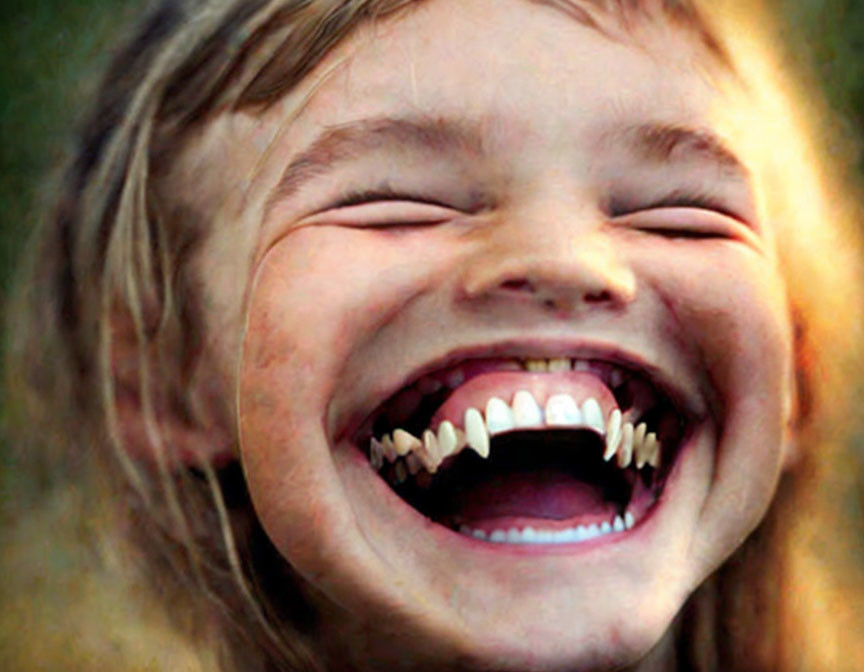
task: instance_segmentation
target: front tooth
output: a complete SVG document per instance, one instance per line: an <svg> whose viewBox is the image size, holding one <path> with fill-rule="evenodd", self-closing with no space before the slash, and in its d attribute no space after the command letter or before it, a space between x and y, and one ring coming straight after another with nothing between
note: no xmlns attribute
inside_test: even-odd
<svg viewBox="0 0 864 672"><path fill-rule="evenodd" d="M582 415L574 399L568 394L557 394L552 396L547 400L545 408L545 421L547 426L577 426L583 423Z"/></svg>
<svg viewBox="0 0 864 672"><path fill-rule="evenodd" d="M617 532L622 532L625 528L625 524L623 520L620 515L617 515L614 520L613 525L613 530Z"/></svg>
<svg viewBox="0 0 864 672"><path fill-rule="evenodd" d="M450 421L446 420L439 425L438 430L437 437L439 452L442 460L457 452L458 440L454 426Z"/></svg>
<svg viewBox="0 0 864 672"><path fill-rule="evenodd" d="M606 438L606 449L603 456L605 461L609 461L615 455L622 436L621 428L622 424L622 412L617 408L611 412L608 423Z"/></svg>
<svg viewBox="0 0 864 672"><path fill-rule="evenodd" d="M540 427L543 423L543 414L541 409L534 397L530 392L523 390L515 394L513 400L513 411L515 427L522 428Z"/></svg>
<svg viewBox="0 0 864 672"><path fill-rule="evenodd" d="M651 466L656 468L659 464L659 444L655 432L647 433L645 444L646 461Z"/></svg>
<svg viewBox="0 0 864 672"><path fill-rule="evenodd" d="M618 466L622 468L628 467L631 461L633 449L633 435L634 429L632 424L628 422L623 424L622 431L622 436L621 443L618 449Z"/></svg>
<svg viewBox="0 0 864 672"><path fill-rule="evenodd" d="M548 372L548 364L547 360L543 359L526 359L524 363L527 371L534 372Z"/></svg>
<svg viewBox="0 0 864 672"><path fill-rule="evenodd" d="M431 473L435 473L441 461L439 444L433 431L427 429L423 435L423 442L422 449L417 452L426 470Z"/></svg>
<svg viewBox="0 0 864 672"><path fill-rule="evenodd" d="M487 403L485 411L486 423L490 435L494 435L511 430L515 427L515 421L513 412L508 404L503 400L494 396Z"/></svg>
<svg viewBox="0 0 864 672"><path fill-rule="evenodd" d="M382 444L373 436L370 443L370 461L373 468L376 471L380 470L384 463L384 449Z"/></svg>
<svg viewBox="0 0 864 672"><path fill-rule="evenodd" d="M571 370L571 367L569 358L555 358L549 360L548 365L548 372L554 372L567 371Z"/></svg>
<svg viewBox="0 0 864 672"><path fill-rule="evenodd" d="M468 445L472 447L481 457L486 458L489 454L489 435L481 414L476 408L470 408L466 410L464 420L466 437Z"/></svg>
<svg viewBox="0 0 864 672"><path fill-rule="evenodd" d="M597 430L601 435L605 434L606 430L605 424L603 418L603 414L599 404L595 398L590 397L582 404L582 414L584 423L590 427Z"/></svg>
<svg viewBox="0 0 864 672"><path fill-rule="evenodd" d="M634 526L635 522L634 516L630 511L626 511L624 519L625 527L626 529L630 529Z"/></svg>
<svg viewBox="0 0 864 672"><path fill-rule="evenodd" d="M637 468L641 469L644 465L646 461L646 456L644 448L647 431L647 427L645 423L641 423L635 428L633 441L635 460Z"/></svg>
<svg viewBox="0 0 864 672"><path fill-rule="evenodd" d="M404 456L422 446L422 442L416 437L404 430L400 429L396 429L393 434L393 441L396 452L399 456Z"/></svg>

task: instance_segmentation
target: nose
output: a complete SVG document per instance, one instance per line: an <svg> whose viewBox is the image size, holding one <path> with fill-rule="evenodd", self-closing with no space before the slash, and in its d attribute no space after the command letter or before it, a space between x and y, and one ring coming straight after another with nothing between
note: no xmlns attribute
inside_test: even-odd
<svg viewBox="0 0 864 672"><path fill-rule="evenodd" d="M513 215L486 228L471 260L465 267L462 282L463 295L469 300L531 304L561 314L570 314L591 308L620 309L632 302L636 294L636 278L634 272L621 256L601 214L580 214L560 208L545 208L540 211Z"/></svg>

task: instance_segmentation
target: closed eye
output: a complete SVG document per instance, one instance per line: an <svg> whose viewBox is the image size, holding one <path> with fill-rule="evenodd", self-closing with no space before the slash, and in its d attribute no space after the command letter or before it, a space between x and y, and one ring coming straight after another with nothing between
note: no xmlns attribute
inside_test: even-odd
<svg viewBox="0 0 864 672"><path fill-rule="evenodd" d="M418 226L430 226L454 219L463 213L452 206L422 194L397 192L387 189L349 192L328 206L316 219L322 223L363 228L388 228Z"/></svg>
<svg viewBox="0 0 864 672"><path fill-rule="evenodd" d="M671 238L707 239L714 238L726 238L746 240L751 243L756 242L753 230L747 220L735 212L724 203L709 196L698 194L674 193L668 196L649 203L636 206L616 202L609 208L613 221L649 233Z"/></svg>

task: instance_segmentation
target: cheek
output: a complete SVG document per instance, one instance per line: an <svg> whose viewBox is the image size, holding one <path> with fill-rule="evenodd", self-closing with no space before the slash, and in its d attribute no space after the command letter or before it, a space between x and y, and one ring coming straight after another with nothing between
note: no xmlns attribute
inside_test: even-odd
<svg viewBox="0 0 864 672"><path fill-rule="evenodd" d="M673 263L649 270L650 283L662 297L674 321L673 327L692 348L717 389L728 390L735 386L738 395L771 389L775 398L787 387L792 360L792 328L784 283L774 262L734 243L718 243L710 248L708 243L697 243L708 248L698 255L675 255Z"/></svg>
<svg viewBox="0 0 864 672"><path fill-rule="evenodd" d="M305 339L314 334L315 340L329 347L349 339L354 343L392 317L413 294L420 290L431 255L421 236L391 235L381 231L329 226L296 229L270 249L262 263L257 279L255 293L263 296L263 306L278 321L264 328L289 331L298 338Z"/></svg>
<svg viewBox="0 0 864 672"><path fill-rule="evenodd" d="M345 384L343 371L347 358L377 331L377 326L397 311L418 287L418 263L402 246L383 244L381 238L368 232L324 227L296 230L273 246L259 264L250 296L239 381L241 451L253 499L267 531L281 549L290 549L291 560L303 567L321 552L310 539L307 548L295 538L298 530L292 521L323 520L315 529L341 529L350 523L332 498L342 491L332 461L326 428L326 414L340 386Z"/></svg>
<svg viewBox="0 0 864 672"><path fill-rule="evenodd" d="M718 438L712 454L709 493L703 512L699 549L703 557L719 561L742 541L762 517L773 496L783 462L792 365L792 331L784 284L774 264L751 251L721 246L715 254L703 256L700 263L688 261L666 267L652 277L652 283L661 291L679 337L690 343L712 393L713 414L718 419Z"/></svg>

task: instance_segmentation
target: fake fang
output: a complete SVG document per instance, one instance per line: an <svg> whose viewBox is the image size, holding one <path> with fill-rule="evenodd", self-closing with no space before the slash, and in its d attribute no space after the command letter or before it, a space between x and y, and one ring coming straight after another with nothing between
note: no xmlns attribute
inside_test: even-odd
<svg viewBox="0 0 864 672"><path fill-rule="evenodd" d="M457 427L447 419L439 424L436 431L427 428L420 439L401 428L370 440L369 458L374 469L379 472L387 462L393 463L396 482L403 482L408 474L415 475L423 469L433 475L443 461L468 447L484 458L489 456L491 437L515 430L535 430L568 428L592 430L605 440L603 459L609 462L614 456L618 466L623 469L635 465L638 470L648 466L656 468L660 463L660 445L655 432L648 432L646 423L635 424L623 420L623 415L619 408L613 409L605 420L599 402L591 396L579 404L570 394L554 394L547 399L543 409L530 391L522 390L515 393L510 404L497 397L490 398L486 403L485 414L471 406L464 413L463 427Z"/></svg>

